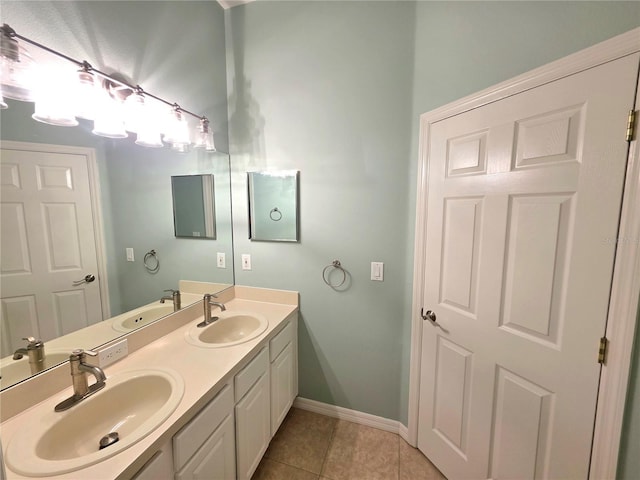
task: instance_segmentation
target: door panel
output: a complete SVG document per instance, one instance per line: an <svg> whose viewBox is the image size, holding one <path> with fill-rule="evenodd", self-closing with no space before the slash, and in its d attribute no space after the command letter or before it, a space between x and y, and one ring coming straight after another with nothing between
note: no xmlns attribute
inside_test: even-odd
<svg viewBox="0 0 640 480"><path fill-rule="evenodd" d="M23 337L34 336L45 341L98 322L102 319L99 279L89 284L74 285L74 281L80 280L88 274L97 274L97 257L87 159L84 155L7 149L3 147L1 159L1 193L2 213L0 230L2 246L1 281L2 356L8 355L24 344Z"/></svg>
<svg viewBox="0 0 640 480"><path fill-rule="evenodd" d="M429 174L426 227L426 251L423 307L436 313L439 326L424 323L422 346L418 446L448 478L587 478L600 368L596 360L599 339L604 333L616 244L605 240L616 237L627 153L624 132L628 109L633 105L639 56L635 54L431 124L428 147Z"/></svg>

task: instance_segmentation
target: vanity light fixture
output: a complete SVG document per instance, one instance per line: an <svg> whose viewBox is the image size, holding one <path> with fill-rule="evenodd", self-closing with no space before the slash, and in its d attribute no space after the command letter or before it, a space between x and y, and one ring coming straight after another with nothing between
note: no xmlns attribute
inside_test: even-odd
<svg viewBox="0 0 640 480"><path fill-rule="evenodd" d="M143 90L139 85L133 86L122 80L92 67L87 61L79 61L17 33L7 24L0 26L0 109L9 108L3 98L36 103L33 118L38 121L60 126L76 126L79 118L94 121L92 133L110 138L127 138L129 132L137 134L136 144L148 147L161 147L167 144L178 152L188 152L192 146L187 117L196 118L199 122L195 136L195 147L215 152L212 132L207 118L194 113ZM74 64L75 70L67 70L47 65L37 65L19 40ZM155 105L170 107L171 124L163 128L158 125ZM160 132L165 134L163 143Z"/></svg>

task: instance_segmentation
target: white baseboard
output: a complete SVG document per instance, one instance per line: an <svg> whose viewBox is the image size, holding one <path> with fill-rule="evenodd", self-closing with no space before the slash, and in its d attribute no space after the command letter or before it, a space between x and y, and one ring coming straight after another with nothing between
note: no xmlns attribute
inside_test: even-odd
<svg viewBox="0 0 640 480"><path fill-rule="evenodd" d="M332 405L300 397L296 397L293 406L300 409L317 413L334 418L379 429L397 434L406 441L408 437L408 428L398 421L388 419L374 415L342 407Z"/></svg>

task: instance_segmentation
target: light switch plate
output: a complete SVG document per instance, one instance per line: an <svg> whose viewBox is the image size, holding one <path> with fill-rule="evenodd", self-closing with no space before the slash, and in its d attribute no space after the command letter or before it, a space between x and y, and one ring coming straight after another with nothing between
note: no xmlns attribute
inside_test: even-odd
<svg viewBox="0 0 640 480"><path fill-rule="evenodd" d="M218 252L217 255L217 267L220 268L226 268L226 260L225 253L221 252Z"/></svg>
<svg viewBox="0 0 640 480"><path fill-rule="evenodd" d="M384 275L384 263L382 262L371 262L371 280L376 281L383 281Z"/></svg>
<svg viewBox="0 0 640 480"><path fill-rule="evenodd" d="M126 249L126 258L128 262L134 262L134 249L129 247L127 248Z"/></svg>
<svg viewBox="0 0 640 480"><path fill-rule="evenodd" d="M242 269L245 270L251 270L251 255L249 254L243 254L241 255L242 265Z"/></svg>

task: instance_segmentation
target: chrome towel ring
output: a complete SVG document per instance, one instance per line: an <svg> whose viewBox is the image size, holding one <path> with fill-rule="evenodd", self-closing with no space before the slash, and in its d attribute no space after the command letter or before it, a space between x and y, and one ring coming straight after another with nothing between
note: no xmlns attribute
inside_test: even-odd
<svg viewBox="0 0 640 480"><path fill-rule="evenodd" d="M275 207L270 211L269 215L272 221L280 221L282 218L282 212L276 207Z"/></svg>
<svg viewBox="0 0 640 480"><path fill-rule="evenodd" d="M330 264L325 267L322 272L322 276L324 283L333 288L338 288L342 286L345 282L347 278L347 274L345 270L341 265L340 260L335 260ZM342 280L338 283L334 284L330 282L330 275L333 270L328 269L336 269L342 271Z"/></svg>
<svg viewBox="0 0 640 480"><path fill-rule="evenodd" d="M156 273L159 269L160 265L159 258L155 250L152 249L144 255L144 265L147 271L151 273Z"/></svg>

